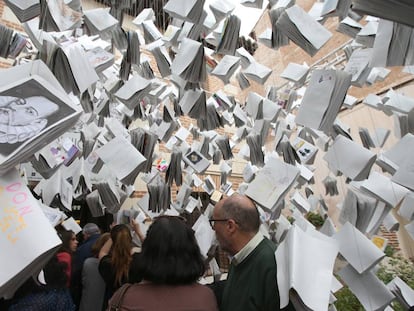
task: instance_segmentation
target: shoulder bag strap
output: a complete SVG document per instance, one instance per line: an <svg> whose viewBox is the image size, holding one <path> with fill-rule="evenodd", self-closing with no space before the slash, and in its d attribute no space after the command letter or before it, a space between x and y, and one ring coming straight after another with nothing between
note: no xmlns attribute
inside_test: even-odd
<svg viewBox="0 0 414 311"><path fill-rule="evenodd" d="M124 296L127 291L132 285L133 284L127 283L121 287L117 293L115 301L114 300L110 306L109 311L119 311L121 307Z"/></svg>

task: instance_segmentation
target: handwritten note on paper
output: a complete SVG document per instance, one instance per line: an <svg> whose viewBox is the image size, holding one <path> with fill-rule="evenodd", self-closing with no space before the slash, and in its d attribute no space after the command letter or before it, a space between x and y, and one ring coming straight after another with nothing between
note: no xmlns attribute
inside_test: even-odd
<svg viewBox="0 0 414 311"><path fill-rule="evenodd" d="M17 170L13 169L0 176L0 248L2 251L0 258L0 265L2 268L0 271L0 297L11 297L16 289L29 277L34 273L38 273L57 247L62 243L45 215L23 180L18 174Z"/></svg>

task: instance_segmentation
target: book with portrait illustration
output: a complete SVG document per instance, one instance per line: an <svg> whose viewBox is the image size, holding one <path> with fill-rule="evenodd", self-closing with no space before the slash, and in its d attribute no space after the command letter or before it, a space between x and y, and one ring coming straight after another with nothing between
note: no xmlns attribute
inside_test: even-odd
<svg viewBox="0 0 414 311"><path fill-rule="evenodd" d="M41 60L31 62L4 70L0 78L0 173L3 173L19 163L27 161L34 153L38 151L68 130L75 124L81 114L81 110L67 94L49 69Z"/></svg>

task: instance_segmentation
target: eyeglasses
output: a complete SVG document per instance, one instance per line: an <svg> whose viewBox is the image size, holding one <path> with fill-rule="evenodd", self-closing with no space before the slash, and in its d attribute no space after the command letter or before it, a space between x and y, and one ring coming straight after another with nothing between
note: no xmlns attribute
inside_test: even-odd
<svg viewBox="0 0 414 311"><path fill-rule="evenodd" d="M213 226L214 228L215 222L221 222L230 220L228 219L217 219L212 218L208 220L210 221L209 222L212 228Z"/></svg>

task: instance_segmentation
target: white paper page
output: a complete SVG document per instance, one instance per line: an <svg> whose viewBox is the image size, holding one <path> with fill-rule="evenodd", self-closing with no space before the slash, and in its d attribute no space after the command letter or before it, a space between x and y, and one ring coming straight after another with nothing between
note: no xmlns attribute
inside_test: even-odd
<svg viewBox="0 0 414 311"><path fill-rule="evenodd" d="M280 75L280 77L297 82L298 81L302 79L308 72L309 71L309 67L307 66L294 63L289 63L288 65Z"/></svg>
<svg viewBox="0 0 414 311"><path fill-rule="evenodd" d="M70 217L68 218L62 222L62 226L67 230L72 231L75 233L76 236L80 231L81 233L82 229L79 225L75 220L73 217Z"/></svg>
<svg viewBox="0 0 414 311"><path fill-rule="evenodd" d="M287 243L289 248L288 257L289 270L281 270L278 267L278 282L286 283L283 279L282 275L289 271L290 280L289 288L294 288L306 306L313 310L326 310L328 306L333 274L333 268L338 251L338 247L335 241L315 231L313 234L306 233L297 226L293 225L284 241L278 247L275 253L278 266L279 267L279 260L282 259L282 268L283 263L282 254L280 254L279 249L283 244ZM285 307L288 302L288 292L279 286L281 307ZM315 280L318 280L318 286L314 287ZM316 248L319 252L314 252Z"/></svg>
<svg viewBox="0 0 414 311"><path fill-rule="evenodd" d="M285 163L277 159L271 159L266 164L257 174L254 180L249 185L245 193L248 196L260 204L268 209L270 209L293 184L299 174L299 169L291 165Z"/></svg>
<svg viewBox="0 0 414 311"><path fill-rule="evenodd" d="M414 219L414 193L412 192L405 196L399 209L398 212L399 215L410 221Z"/></svg>
<svg viewBox="0 0 414 311"><path fill-rule="evenodd" d="M37 271L46 263L53 252L45 257L41 258L43 254L59 246L61 242L55 230L51 225L39 206L38 203L24 183L15 169L11 169L6 173L0 176L1 199L0 218L1 223L5 225L0 233L0 243L2 251L2 256L0 256L0 263L3 268L0 271L0 297L6 297L11 298L14 292L26 279L30 273ZM16 276L21 279L15 284L10 284L9 281Z"/></svg>
<svg viewBox="0 0 414 311"><path fill-rule="evenodd" d="M383 19L381 19L378 25L373 48L373 52L372 57L370 61L370 67L380 67L387 66L387 60L389 48L390 43L392 39L393 29L393 22Z"/></svg>
<svg viewBox="0 0 414 311"><path fill-rule="evenodd" d="M371 240L370 240L351 224L348 221L334 237L338 241L339 251L341 254L358 273L363 273L370 269L386 256Z"/></svg>
<svg viewBox="0 0 414 311"><path fill-rule="evenodd" d="M199 50L203 46L199 42L186 38L184 38L181 42L178 52L172 63L171 68L172 73L179 76L181 74L187 69L194 60Z"/></svg>
<svg viewBox="0 0 414 311"><path fill-rule="evenodd" d="M331 70L314 70L311 76L310 82L306 90L299 110L295 119L296 123L315 129L318 129L330 104L332 94L334 90L336 78L335 75L335 71Z"/></svg>
<svg viewBox="0 0 414 311"><path fill-rule="evenodd" d="M291 20L302 34L316 49L320 49L333 35L324 27L305 12L302 8L297 5L295 5L285 10Z"/></svg>
<svg viewBox="0 0 414 311"><path fill-rule="evenodd" d="M229 55L225 55L222 59L213 70L211 74L219 76L226 76L230 72L234 72L237 66L240 61L239 57Z"/></svg>
<svg viewBox="0 0 414 311"><path fill-rule="evenodd" d="M112 16L109 12L110 8L98 8L96 9L86 10L83 12L85 16L86 19L90 20L93 25L99 32L110 29L118 24L118 20Z"/></svg>
<svg viewBox="0 0 414 311"><path fill-rule="evenodd" d="M197 241L200 248L201 254L205 257L203 258L207 258L207 254L212 244L215 239L215 232L211 227L208 220L207 216L203 215L200 215L196 222L194 224L192 228L195 232L195 237Z"/></svg>
<svg viewBox="0 0 414 311"><path fill-rule="evenodd" d="M413 111L414 111L414 100L412 97L401 94L396 92L392 90L389 90L385 96L389 99L384 103L384 108L388 109L392 111L395 111L408 114L409 113Z"/></svg>
<svg viewBox="0 0 414 311"><path fill-rule="evenodd" d="M196 0L189 0L185 1L177 0L169 0L164 6L164 11L165 11L172 16L178 18L185 20L187 20L189 15L194 14L194 10L199 11L203 9L202 4L204 4L204 1ZM202 12L198 12L195 16L201 16ZM198 18L192 20L192 22L198 22Z"/></svg>
<svg viewBox="0 0 414 311"><path fill-rule="evenodd" d="M373 171L370 175L368 179L362 182L361 188L375 195L379 199L393 207L396 207L399 203L410 191L404 187L392 182L390 178L386 176L375 171Z"/></svg>
<svg viewBox="0 0 414 311"><path fill-rule="evenodd" d="M137 93L147 88L151 83L150 81L144 78L139 75L135 75L125 83L115 94L115 96L123 100L128 100Z"/></svg>
<svg viewBox="0 0 414 311"><path fill-rule="evenodd" d="M404 162L400 164L399 168L396 170L395 174L391 177L391 181L392 181L400 185L404 186L413 191L414 189L414 161L413 157L407 157L407 158Z"/></svg>
<svg viewBox="0 0 414 311"><path fill-rule="evenodd" d="M118 135L109 142L100 148L95 151L102 160L113 172L120 180L129 175L132 171L146 160L144 156L124 138Z"/></svg>
<svg viewBox="0 0 414 311"><path fill-rule="evenodd" d="M243 72L244 74L257 82L261 83L265 83L265 81L269 76L272 72L273 71L269 68L257 62L252 62Z"/></svg>
<svg viewBox="0 0 414 311"><path fill-rule="evenodd" d="M342 280L348 285L350 289L355 295L367 311L371 311L380 310L390 303L393 300L394 296L386 287L382 281L380 281L372 271L368 271L364 274L360 274L349 265L348 265L341 269L338 273Z"/></svg>
<svg viewBox="0 0 414 311"><path fill-rule="evenodd" d="M360 145L346 138L342 135L338 135L333 144L325 155L324 160L328 162L331 171L338 170L348 177L352 179L360 180L366 178L372 165L375 161L376 157L374 153Z"/></svg>
<svg viewBox="0 0 414 311"><path fill-rule="evenodd" d="M404 299L407 303L410 306L414 306L414 290L410 287L401 278L397 277L395 277L391 282L387 284L387 287L391 290L395 289L399 289Z"/></svg>
<svg viewBox="0 0 414 311"><path fill-rule="evenodd" d="M407 157L409 157L409 153L407 153L407 150L414 150L414 135L410 133L408 133L405 135L395 144L393 146L383 153L384 158L385 157L397 165L399 165L404 162Z"/></svg>

